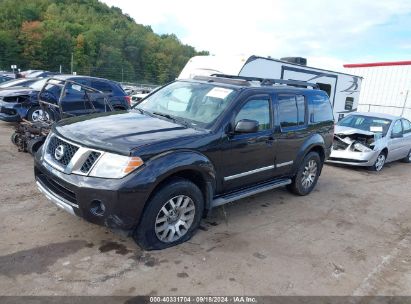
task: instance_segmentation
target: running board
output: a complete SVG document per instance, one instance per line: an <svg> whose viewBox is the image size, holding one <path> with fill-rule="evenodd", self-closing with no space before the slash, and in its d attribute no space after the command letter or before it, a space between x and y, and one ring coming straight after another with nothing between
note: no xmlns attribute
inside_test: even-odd
<svg viewBox="0 0 411 304"><path fill-rule="evenodd" d="M280 187L291 184L291 179L280 179L273 181L267 182L259 185L244 189L215 198L211 203L212 208L237 200L256 194L263 192Z"/></svg>

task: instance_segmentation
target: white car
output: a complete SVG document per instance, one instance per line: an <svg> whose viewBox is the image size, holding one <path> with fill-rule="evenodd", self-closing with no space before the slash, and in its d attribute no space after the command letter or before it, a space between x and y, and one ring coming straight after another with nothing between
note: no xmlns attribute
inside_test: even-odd
<svg viewBox="0 0 411 304"><path fill-rule="evenodd" d="M401 117L378 113L361 113L357 112L346 117L336 124L334 136L334 141L330 157L327 162L334 163L345 164L355 166L365 166L375 171L379 171L383 168L384 164L393 161L402 160L407 163L411 163L411 122L407 119Z"/></svg>

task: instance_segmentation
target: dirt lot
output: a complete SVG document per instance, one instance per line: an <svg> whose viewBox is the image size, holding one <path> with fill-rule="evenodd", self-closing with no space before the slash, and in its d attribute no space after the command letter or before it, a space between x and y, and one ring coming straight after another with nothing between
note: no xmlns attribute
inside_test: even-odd
<svg viewBox="0 0 411 304"><path fill-rule="evenodd" d="M399 295L411 295L411 165L394 162L377 175L364 170L326 166L315 191L307 197L293 196L284 189L265 193L233 203L215 210L212 217L204 221L199 231L189 243L159 252L143 252L131 239L67 214L50 203L37 190L33 181L31 155L17 152L10 142L11 126L0 122L0 179L1 183L0 218L0 295L7 295L203 295L366 295L370 294Z"/></svg>

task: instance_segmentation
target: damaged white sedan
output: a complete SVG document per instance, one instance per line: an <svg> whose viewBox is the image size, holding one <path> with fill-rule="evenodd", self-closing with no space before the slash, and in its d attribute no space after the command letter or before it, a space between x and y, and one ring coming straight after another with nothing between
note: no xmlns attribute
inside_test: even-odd
<svg viewBox="0 0 411 304"><path fill-rule="evenodd" d="M335 129L334 140L331 154L328 162L358 166L364 166L376 171L380 171L383 167L385 163L400 160L409 163L411 162L411 121L401 117L378 113L361 113L357 112L346 117L337 123Z"/></svg>

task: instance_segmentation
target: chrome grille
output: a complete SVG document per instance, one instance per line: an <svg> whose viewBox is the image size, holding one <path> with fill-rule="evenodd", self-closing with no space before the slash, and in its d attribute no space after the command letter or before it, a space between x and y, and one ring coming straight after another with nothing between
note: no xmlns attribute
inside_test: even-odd
<svg viewBox="0 0 411 304"><path fill-rule="evenodd" d="M47 148L47 152L51 157L54 161L64 166L65 167L69 164L75 153L78 151L79 147L76 146L64 141L59 138L55 136L52 136L49 141ZM64 151L63 155L61 159L57 159L55 153L56 149L60 146L64 146Z"/></svg>
<svg viewBox="0 0 411 304"><path fill-rule="evenodd" d="M94 164L97 159L98 159L101 154L100 152L92 151L87 158L80 169L80 171L84 173L88 173Z"/></svg>

